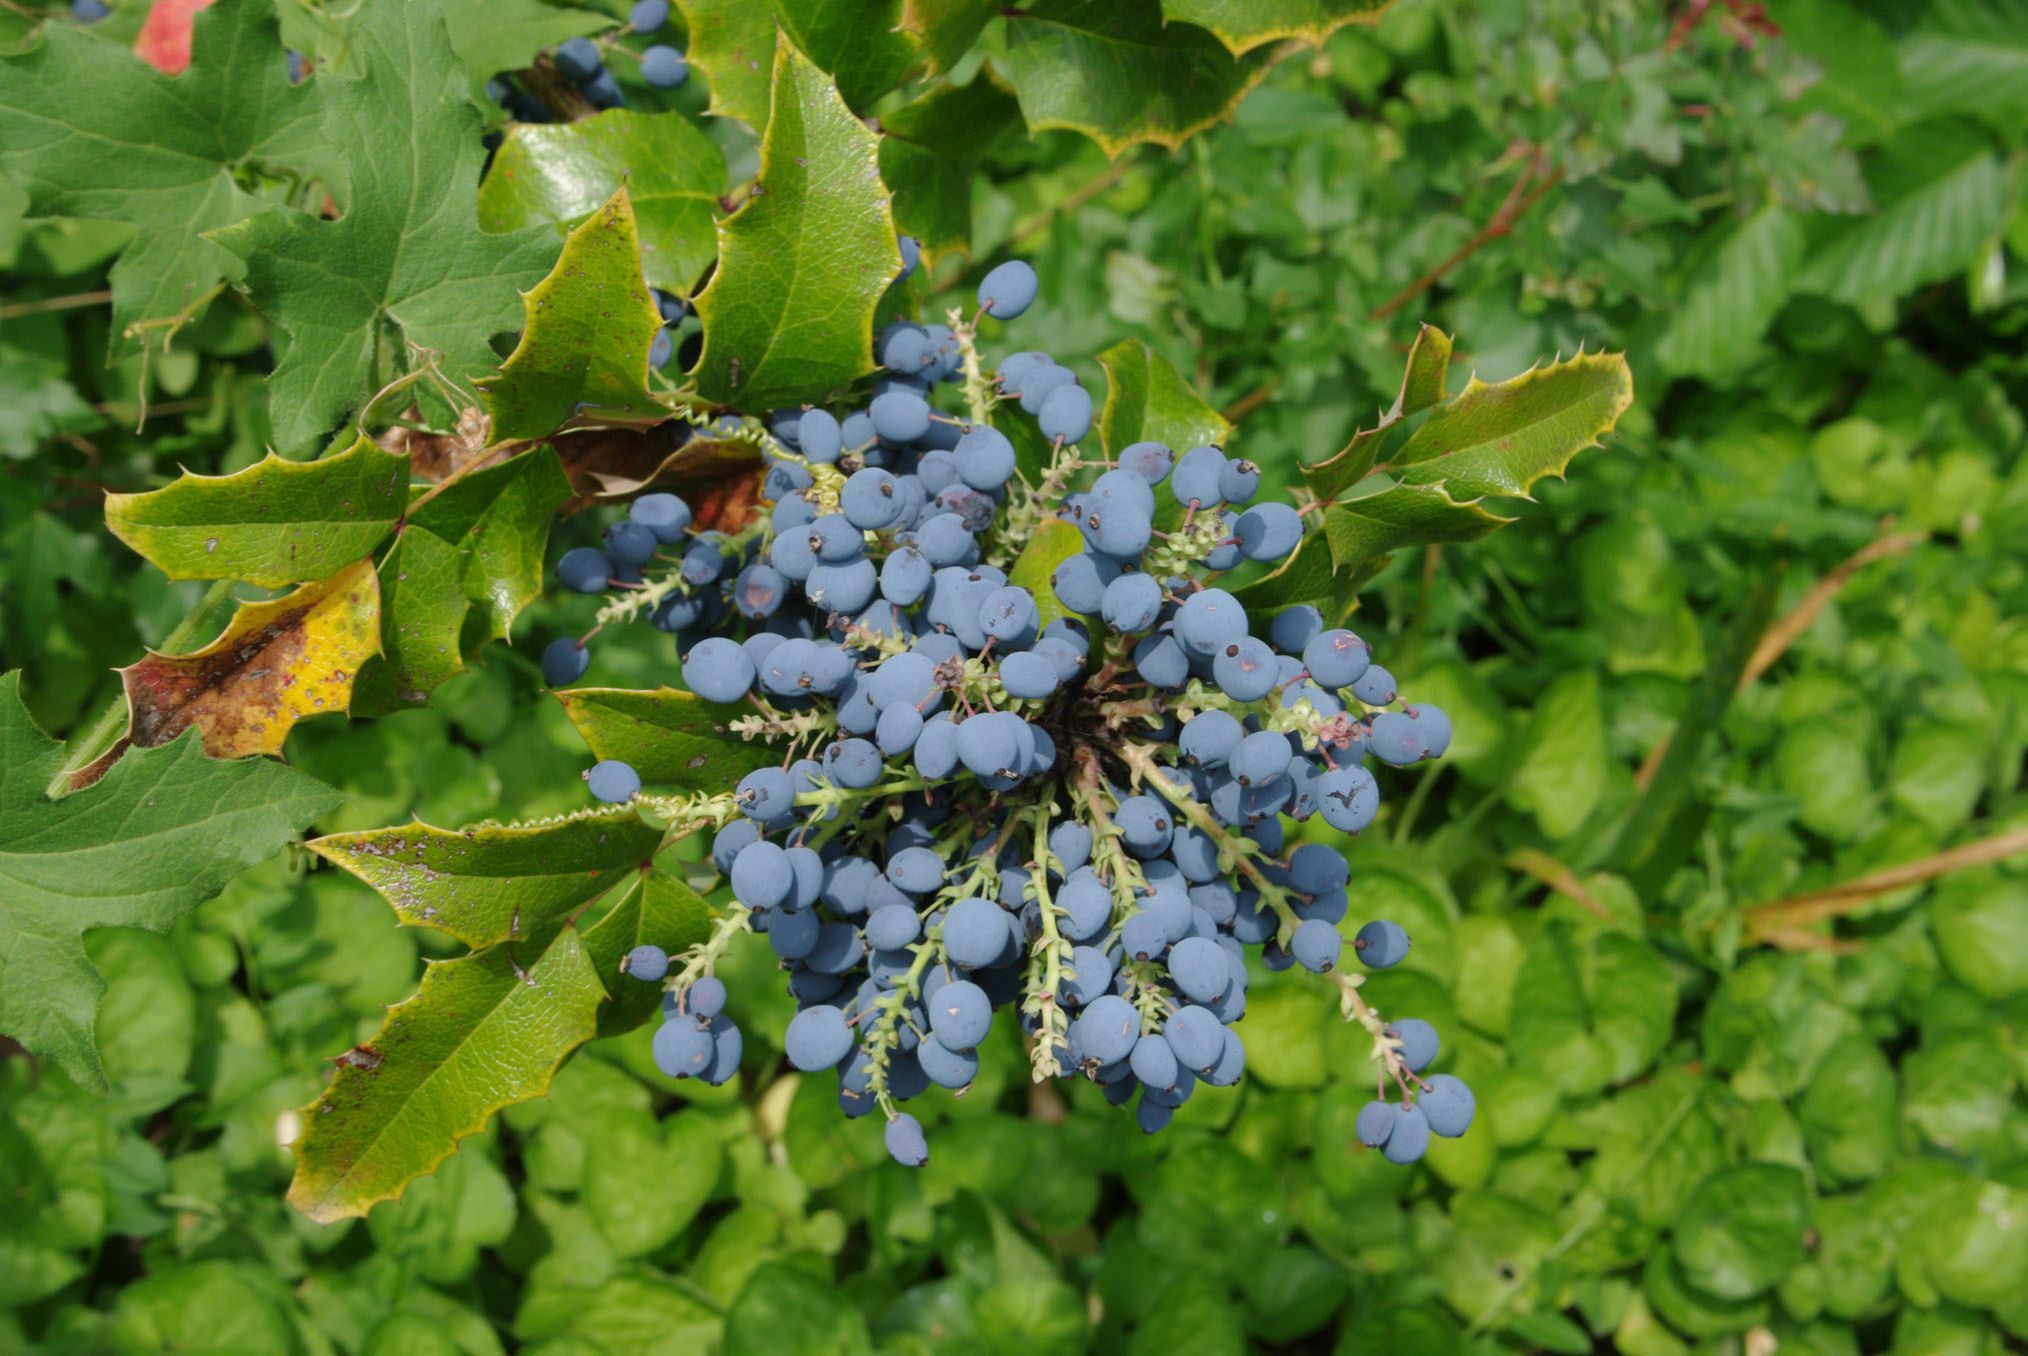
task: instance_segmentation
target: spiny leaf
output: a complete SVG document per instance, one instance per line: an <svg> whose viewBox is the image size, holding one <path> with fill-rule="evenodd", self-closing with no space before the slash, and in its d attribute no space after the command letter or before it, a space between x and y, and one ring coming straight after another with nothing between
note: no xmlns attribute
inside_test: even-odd
<svg viewBox="0 0 2028 1356"><path fill-rule="evenodd" d="M436 688L465 669L461 633L472 604L463 587L464 560L459 552L434 534L410 524L381 563L378 573L381 605L381 652L363 665L354 686L350 711L358 716L374 716L425 703Z"/></svg>
<svg viewBox="0 0 2028 1356"><path fill-rule="evenodd" d="M1424 323L1413 342L1406 361L1402 383L1394 403L1371 428L1356 432L1346 447L1328 460L1303 467L1303 476L1313 494L1329 501L1367 475L1375 464L1384 435L1395 425L1446 398L1448 367L1453 342L1448 335Z"/></svg>
<svg viewBox="0 0 2028 1356"><path fill-rule="evenodd" d="M525 319L521 340L498 374L479 382L495 440L534 440L574 423L649 424L669 418L671 409L647 389L649 347L663 323L643 277L633 212L624 183L599 210L570 232L554 270L524 297Z"/></svg>
<svg viewBox="0 0 2028 1356"><path fill-rule="evenodd" d="M379 590L372 560L361 560L325 579L269 601L240 604L225 631L208 646L185 655L150 655L120 671L129 711L129 731L112 751L77 775L80 786L96 780L127 745L155 748L195 726L212 757L279 754L289 732L302 718L346 712L358 669L379 649Z"/></svg>
<svg viewBox="0 0 2028 1356"><path fill-rule="evenodd" d="M990 20L1005 8L1000 0L901 0L899 27L919 39L930 71L934 74L943 74L956 64L974 45Z"/></svg>
<svg viewBox="0 0 2028 1356"><path fill-rule="evenodd" d="M900 28L901 0L776 0L775 11L783 30L805 56L834 79L841 97L855 111L865 111L883 94L894 87L919 62L920 50L912 35Z"/></svg>
<svg viewBox="0 0 2028 1356"><path fill-rule="evenodd" d="M756 0L677 0L689 38L686 54L689 63L705 76L710 98L709 113L735 118L758 130L768 122L771 85L776 59L777 29L773 6Z"/></svg>
<svg viewBox="0 0 2028 1356"><path fill-rule="evenodd" d="M468 659L486 640L505 639L519 610L541 594L544 556L555 512L570 497L570 487L555 453L545 446L522 453L499 465L465 475L411 512L410 527L427 530L458 549L462 557L465 596L475 605L470 626L485 625L482 632L467 635L465 648Z"/></svg>
<svg viewBox="0 0 2028 1356"><path fill-rule="evenodd" d="M486 81L503 72L521 70L532 64L537 54L575 36L589 36L616 26L612 15L540 0L436 0L443 14L449 40L466 74L474 97L482 96Z"/></svg>
<svg viewBox="0 0 2028 1356"><path fill-rule="evenodd" d="M1174 149L1193 135L1230 116L1244 95L1265 76L1274 58L1266 48L1237 58L1212 34L1191 24L1165 22L1159 0L1038 0L1010 13L1006 21L1006 72L1031 131L1064 128L1087 134L1113 158L1143 141Z"/></svg>
<svg viewBox="0 0 2028 1356"><path fill-rule="evenodd" d="M1163 12L1168 21L1193 23L1213 33L1237 56L1274 41L1294 39L1318 47L1336 30L1354 23L1377 24L1389 8L1392 0L1160 0Z"/></svg>
<svg viewBox="0 0 2028 1356"><path fill-rule="evenodd" d="M1439 406L1389 461L1407 484L1440 486L1456 501L1492 495L1526 497L1529 488L1544 475L1561 475L1571 459L1612 428L1633 400L1631 371L1621 354L1579 354L1571 359L1532 370L1508 381L1488 384L1473 377L1459 396Z"/></svg>
<svg viewBox="0 0 2028 1356"><path fill-rule="evenodd" d="M780 754L765 741L743 741L731 728L731 721L753 713L740 707L708 702L686 691L664 687L652 691L603 688L574 688L555 694L595 757L629 762L647 783L683 789L717 791L729 788L750 771L780 764Z"/></svg>
<svg viewBox="0 0 2028 1356"><path fill-rule="evenodd" d="M28 191L31 214L121 221L136 229L112 270L111 356L116 359L140 348L132 328L140 321L167 321L198 303L236 267L234 257L203 234L243 219L263 206L264 198L245 186L264 169L282 176L321 173L327 153L318 136L320 82L291 87L272 6L267 0L236 0L197 17L191 66L182 77L165 76L114 44L68 23L46 23L40 44L19 56L0 58L0 172Z"/></svg>
<svg viewBox="0 0 2028 1356"><path fill-rule="evenodd" d="M877 170L877 139L843 103L829 79L786 42L776 53L773 101L760 152L760 171L753 193L738 211L719 225L719 267L695 304L705 331L703 351L691 376L701 399L758 408L825 399L873 369L871 339L875 308L901 266L889 202Z"/></svg>
<svg viewBox="0 0 2028 1356"><path fill-rule="evenodd" d="M1135 441L1156 441L1169 446L1178 456L1197 445L1223 446L1233 433L1233 426L1199 397L1170 363L1143 341L1127 339L1101 353L1097 360L1108 377L1107 393L1098 422L1102 445L1110 458Z"/></svg>
<svg viewBox="0 0 2028 1356"><path fill-rule="evenodd" d="M364 435L344 452L315 462L288 461L271 454L261 462L228 476L207 476L186 472L167 488L145 494L108 494L105 507L107 526L121 540L173 579L231 579L271 587L322 579L374 549L390 531L407 504L408 458L382 450Z"/></svg>
<svg viewBox="0 0 2028 1356"><path fill-rule="evenodd" d="M970 255L972 193L982 159L1009 132L1020 125L1020 110L1009 89L989 65L965 86L942 85L885 116L880 151L881 176L893 194L897 229L917 239L928 260L947 252Z"/></svg>
<svg viewBox="0 0 2028 1356"><path fill-rule="evenodd" d="M561 232L601 208L624 181L636 218L643 270L650 285L687 297L716 255L715 210L727 180L723 152L688 118L676 112L653 114L610 109L586 120L555 124L515 124L510 126L479 190L479 217L482 228L501 233L546 222Z"/></svg>
<svg viewBox="0 0 2028 1356"><path fill-rule="evenodd" d="M408 1183L434 1169L499 1109L543 1094L564 1057L595 1034L597 1009L606 994L578 932L566 926L542 949L505 944L428 967L415 995L393 1008L379 1034L336 1059L337 1069L329 1088L304 1113L304 1131L294 1147L298 1165L288 1195L294 1208L323 1223L363 1214L375 1203L397 1196Z"/></svg>
<svg viewBox="0 0 2028 1356"><path fill-rule="evenodd" d="M654 944L673 956L708 936L712 914L706 901L682 881L665 873L637 872L601 919L583 930L583 940L610 1000L599 1012L598 1035L606 1037L634 1029L659 1013L662 987L620 973L619 960L637 945Z"/></svg>
<svg viewBox="0 0 2028 1356"><path fill-rule="evenodd" d="M37 731L19 698L19 674L0 675L0 1029L86 1087L103 1092L107 1085L95 1044L94 1023L104 984L80 940L93 927L137 927L162 932L245 868L270 856L307 824L340 803L340 794L307 775L268 760L217 761L205 757L194 734L157 749L128 751L94 787L53 802L43 794L62 762L63 746Z"/></svg>
<svg viewBox="0 0 2028 1356"><path fill-rule="evenodd" d="M445 375L455 381L490 371L497 363L489 341L520 323L517 293L536 284L557 255L557 241L547 227L494 236L478 230L474 202L483 154L477 113L465 96L465 81L433 5L376 3L360 10L348 34L367 72L362 79L314 81L323 89L323 137L344 159L343 213L335 221L287 210L270 210L212 235L244 263L241 284L254 304L288 337L270 382L276 442L294 448L316 441L384 381L388 326L416 351L435 354Z"/></svg>

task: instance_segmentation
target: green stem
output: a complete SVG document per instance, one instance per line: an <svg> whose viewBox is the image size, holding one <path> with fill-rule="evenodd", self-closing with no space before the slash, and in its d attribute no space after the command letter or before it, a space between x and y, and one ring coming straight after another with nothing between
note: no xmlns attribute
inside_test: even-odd
<svg viewBox="0 0 2028 1356"><path fill-rule="evenodd" d="M123 695L112 699L94 721L69 741L68 752L45 792L50 799L60 799L71 792L71 780L80 771L98 760L119 740L127 713ZM178 653L207 625L222 602L229 600L232 580L213 581L205 593L156 649L154 653L166 655Z"/></svg>

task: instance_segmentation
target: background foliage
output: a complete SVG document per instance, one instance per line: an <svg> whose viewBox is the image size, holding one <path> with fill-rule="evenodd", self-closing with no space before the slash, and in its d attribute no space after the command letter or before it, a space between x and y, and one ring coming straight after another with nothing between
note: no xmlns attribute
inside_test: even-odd
<svg viewBox="0 0 2028 1356"><path fill-rule="evenodd" d="M1351 1148L1364 1054L1301 975L1258 977L1244 1088L1200 1097L1155 1141L1072 1095L1028 1091L1010 1038L936 1133L929 1168L905 1175L816 1083L768 1069L739 1088L669 1087L636 1033L597 1042L531 1101L368 1219L315 1226L284 1205L294 1113L319 1091L318 1063L370 1033L449 939L392 927L383 904L342 874L271 857L162 934L100 927L79 942L105 985L93 1032L110 1101L23 1055L0 1062L0 1349L410 1351L902 1350L1229 1352L1256 1349L1985 1353L2028 1339L2028 905L2021 772L2028 741L2023 192L2028 12L2012 0L1786 0L1774 34L1724 5L1666 16L1632 0L1413 1L1272 67L1201 2L1166 39L1244 96L1231 122L1166 150L1201 109L1123 107L1097 140L1073 128L1080 46L1105 41L1067 0L929 54L949 81L886 95L917 56L881 57L882 34L784 3L795 43L890 129L879 163L931 250L930 303L957 299L972 258L1026 254L1045 280L1031 328L1090 377L1115 339L1144 339L1238 423L1233 445L1286 485L1390 401L1418 318L1461 336L1459 363L1500 379L1555 351L1626 349L1640 398L1616 439L1489 541L1400 557L1366 586L1361 617L1408 688L1454 712L1452 755L1353 850L1361 907L1411 927L1411 961L1371 982L1377 1003L1460 1032L1447 1064L1482 1090L1480 1123L1406 1175ZM62 735L97 713L113 668L169 634L197 596L107 539L101 497L303 453L359 386L276 363L258 275L162 336L127 336L259 257L332 245L249 227L187 245L245 214L198 184L172 207L77 203L31 223L19 166L0 187L1 648L42 728ZM288 761L345 793L302 809L320 832L545 814L581 804L582 744L518 644L443 679L430 704L369 721L307 720L287 735ZM474 150L440 128L414 143L412 168L476 196L494 274L539 279L577 205L488 200ZM755 140L726 119L701 120L726 174L679 132L656 247L676 280L711 259L709 197L751 174ZM728 59L740 6L686 3L698 80L675 101L764 119L765 95ZM526 0L512 25L447 17L471 85L591 22ZM369 193L387 165L328 133L261 147L262 158ZM390 265L368 295L434 348L485 339L483 307L402 310L409 283ZM648 687L674 672L666 638L648 632L599 647L594 681ZM333 10L283 7L287 41L336 64L360 59ZM733 957L748 1031L781 1029L765 947ZM520 640L584 623L584 608L552 598L483 622ZM379 244L418 229L393 195L370 198ZM32 732L7 729L7 775L43 766ZM374 380L398 374L400 345L343 358ZM141 101L142 67L125 59L98 87ZM433 238L454 256L476 237L462 221ZM525 128L500 153L542 156Z"/></svg>

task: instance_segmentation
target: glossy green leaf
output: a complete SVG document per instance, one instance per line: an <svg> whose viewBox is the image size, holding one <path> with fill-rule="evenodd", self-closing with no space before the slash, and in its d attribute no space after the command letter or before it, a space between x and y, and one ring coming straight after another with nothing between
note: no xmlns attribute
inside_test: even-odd
<svg viewBox="0 0 2028 1356"><path fill-rule="evenodd" d="M571 495L570 484L555 453L546 446L520 454L501 464L466 475L413 511L409 522L449 542L461 552L465 593L475 606L470 625L483 627L475 640L505 639L517 613L542 593L545 552L555 513ZM469 633L466 639L467 657L479 647Z"/></svg>
<svg viewBox="0 0 2028 1356"><path fill-rule="evenodd" d="M465 669L460 634L472 605L463 588L464 560L454 548L431 532L410 525L379 565L381 652L362 665L354 684L350 712L356 717L378 715L426 703L433 690Z"/></svg>
<svg viewBox="0 0 2028 1356"><path fill-rule="evenodd" d="M1612 354L1583 355L1536 369L1508 381L1491 384L1473 378L1458 396L1434 408L1425 422L1388 460L1407 484L1441 486L1450 499L1462 501L1493 495L1523 497L1543 475L1562 475L1571 460L1612 428L1633 400L1632 377L1624 357Z"/></svg>
<svg viewBox="0 0 2028 1356"><path fill-rule="evenodd" d="M496 441L539 439L569 426L593 424L650 424L668 419L672 410L647 389L649 348L663 322L643 275L633 212L624 183L605 205L570 232L554 270L523 298L526 316L520 342L496 375L478 382Z"/></svg>
<svg viewBox="0 0 2028 1356"><path fill-rule="evenodd" d="M709 89L711 113L738 119L758 131L767 124L776 54L777 28L773 6L760 0L677 0L690 39L685 53L690 64L704 75Z"/></svg>
<svg viewBox="0 0 2028 1356"><path fill-rule="evenodd" d="M719 224L719 267L695 304L705 331L704 348L691 377L703 400L758 408L825 399L872 370L871 334L875 308L901 266L888 199L877 170L877 139L842 101L828 78L786 43L776 54L774 94L755 191L736 213Z"/></svg>
<svg viewBox="0 0 2028 1356"><path fill-rule="evenodd" d="M922 97L902 106L883 118L880 164L882 178L893 194L896 229L916 239L931 260L948 251L970 256L972 244L972 197L983 157L1020 123L1020 110L1010 91L989 64L966 86L939 85Z"/></svg>
<svg viewBox="0 0 2028 1356"><path fill-rule="evenodd" d="M618 963L627 952L643 943L657 945L672 956L707 937L712 914L705 900L679 878L658 871L635 874L603 916L582 931L583 941L610 1001L599 1011L599 1036L617 1035L641 1025L659 1012L663 987L621 974Z"/></svg>
<svg viewBox="0 0 2028 1356"><path fill-rule="evenodd" d="M384 451L364 436L342 453L313 462L287 461L272 454L247 469L222 477L184 473L169 487L148 493L107 495L105 508L107 526L117 537L173 579L234 579L271 588L323 579L372 551L392 529L408 502L408 458Z"/></svg>
<svg viewBox="0 0 2028 1356"><path fill-rule="evenodd" d="M501 1108L543 1094L561 1060L595 1033L597 1008L606 995L596 970L576 930L564 927L545 948L509 942L450 961L430 963L416 994L391 1010L377 1035L339 1057L331 1085L303 1114L303 1136L294 1144L297 1165L289 1202L314 1220L329 1222L363 1214L439 1164Z"/></svg>
<svg viewBox="0 0 2028 1356"><path fill-rule="evenodd" d="M265 759L219 761L206 758L194 733L157 748L128 751L94 786L52 803L43 794L63 761L63 746L36 730L19 698L20 674L0 675L0 1029L86 1087L104 1092L106 1083L93 1030L104 983L82 946L85 931L98 927L133 927L164 932L246 867L271 855L341 799L337 792L302 773Z"/></svg>
<svg viewBox="0 0 2028 1356"><path fill-rule="evenodd" d="M384 898L405 925L430 927L477 948L545 934L571 910L609 890L625 871L644 865L661 844L662 832L642 822L631 809L616 807L528 825L485 824L457 830L436 828L416 821L401 826L331 835L311 841L310 850L362 880Z"/></svg>
<svg viewBox="0 0 2028 1356"><path fill-rule="evenodd" d="M1107 378L1107 393L1097 424L1102 446L1110 457L1136 441L1159 441L1179 456L1197 445L1225 446L1234 427L1196 393L1169 361L1142 341L1128 339L1100 353L1098 361Z"/></svg>
<svg viewBox="0 0 2028 1356"><path fill-rule="evenodd" d="M322 79L322 137L344 160L342 214L335 221L297 211L269 210L211 236L242 261L239 285L288 339L270 379L275 441L291 449L317 441L386 380L383 326L392 326L407 345L434 353L450 380L466 380L495 367L491 338L520 324L517 293L536 284L557 256L557 241L546 227L493 236L479 230L473 205L485 151L478 137L479 121L437 11L420 5L369 5L349 27L366 73L360 80Z"/></svg>
<svg viewBox="0 0 2028 1356"><path fill-rule="evenodd" d="M943 73L953 67L975 44L987 25L1005 6L997 0L901 0L899 27L918 38L931 73Z"/></svg>
<svg viewBox="0 0 2028 1356"><path fill-rule="evenodd" d="M1318 46L1334 31L1353 23L1378 24L1392 0L1161 0L1162 11L1169 21L1195 24L1212 32L1237 56L1269 43L1291 39Z"/></svg>
<svg viewBox="0 0 2028 1356"><path fill-rule="evenodd" d="M263 206L263 198L248 190L245 171L259 166L284 174L320 171L328 154L319 137L320 84L293 87L289 83L271 2L243 0L197 16L188 71L173 79L77 24L45 24L40 42L17 56L0 57L0 172L26 190L31 214L126 222L135 232L111 272L113 300L112 353L117 358L142 347L132 327L143 321L167 321L199 302L236 268L234 257L204 234L248 216ZM74 91L73 97L52 101L52 90Z"/></svg>
<svg viewBox="0 0 2028 1356"><path fill-rule="evenodd" d="M1303 476L1311 491L1320 499L1331 500L1365 477L1376 463L1384 436L1400 422L1446 399L1448 366L1452 351L1452 337L1424 323L1411 343L1400 388L1392 406L1370 427L1361 429L1340 452L1327 460L1303 467Z"/></svg>
<svg viewBox="0 0 2028 1356"><path fill-rule="evenodd" d="M780 763L780 753L764 741L745 741L732 731L730 723L751 710L704 701L689 692L665 687L650 691L579 687L554 694L596 758L624 760L636 769L647 784L685 789L717 791L729 788L748 772Z"/></svg>
<svg viewBox="0 0 2028 1356"><path fill-rule="evenodd" d="M1272 52L1264 49L1236 58L1211 32L1187 23L1166 23L1159 0L1038 0L1011 13L1006 21L1006 73L1031 131L1065 128L1085 134L1115 158L1136 144L1151 143L1174 149L1195 134L1227 118L1272 65Z"/></svg>
<svg viewBox="0 0 2028 1356"><path fill-rule="evenodd" d="M690 119L676 112L649 114L617 108L574 123L512 125L493 158L479 191L479 224L488 231L507 232L547 222L561 232L600 209L624 182L635 217L643 270L650 285L686 297L716 256L715 212L726 185L724 154Z"/></svg>
<svg viewBox="0 0 2028 1356"><path fill-rule="evenodd" d="M1708 1177L1695 1191L1671 1227L1675 1259L1685 1282L1720 1300L1743 1301L1767 1290L1802 1259L1809 1220L1808 1194L1803 1174L1790 1166L1762 1163L1731 1165Z"/></svg>
<svg viewBox="0 0 2028 1356"><path fill-rule="evenodd" d="M538 54L572 37L597 34L616 26L612 16L595 10L551 3L546 0L439 0L450 43L468 76L474 98L483 96L485 83L497 75L530 67Z"/></svg>
<svg viewBox="0 0 2028 1356"><path fill-rule="evenodd" d="M921 58L915 39L900 27L902 0L774 0L778 21L797 48L834 81L841 97L855 111L865 111L883 94L895 87Z"/></svg>
<svg viewBox="0 0 2028 1356"><path fill-rule="evenodd" d="M1055 569L1066 559L1084 551L1083 535L1075 525L1061 519L1052 519L1043 523L1022 549L1008 573L1008 581L1011 585L1028 589L1033 594L1044 626L1057 619L1073 615L1057 596L1050 582Z"/></svg>

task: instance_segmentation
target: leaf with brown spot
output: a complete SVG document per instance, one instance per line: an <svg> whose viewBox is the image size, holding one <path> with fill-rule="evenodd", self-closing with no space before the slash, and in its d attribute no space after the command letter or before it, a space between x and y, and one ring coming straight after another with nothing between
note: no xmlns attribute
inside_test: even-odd
<svg viewBox="0 0 2028 1356"><path fill-rule="evenodd" d="M378 578L368 558L275 600L240 604L225 632L214 643L185 656L153 654L121 671L129 709L129 731L106 755L77 774L76 786L94 783L128 746L151 748L167 743L187 728L197 728L207 753L220 758L279 753L289 732L300 719L349 710L354 680L361 666L380 651Z"/></svg>
<svg viewBox="0 0 2028 1356"><path fill-rule="evenodd" d="M667 430L688 431L684 424L673 424L645 435L611 431L565 436L554 441L576 495L565 510L570 512L654 490L677 493L692 507L694 529L734 532L748 524L761 510L764 461L758 444L745 440L696 435L676 444Z"/></svg>

